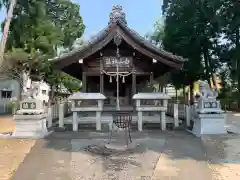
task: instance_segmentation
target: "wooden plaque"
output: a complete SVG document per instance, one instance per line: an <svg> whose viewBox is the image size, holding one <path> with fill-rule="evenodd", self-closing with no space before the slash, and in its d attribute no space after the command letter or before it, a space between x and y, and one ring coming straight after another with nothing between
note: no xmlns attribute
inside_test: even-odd
<svg viewBox="0 0 240 180"><path fill-rule="evenodd" d="M103 67L106 68L117 67L117 62L119 67L120 68L128 68L132 66L132 57L120 57L118 60L118 58L114 56L110 56L108 57L103 57Z"/></svg>

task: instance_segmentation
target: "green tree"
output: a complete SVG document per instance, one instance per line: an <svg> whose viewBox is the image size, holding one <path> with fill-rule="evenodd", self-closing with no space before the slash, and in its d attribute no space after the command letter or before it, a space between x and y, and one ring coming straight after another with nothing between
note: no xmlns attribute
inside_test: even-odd
<svg viewBox="0 0 240 180"><path fill-rule="evenodd" d="M228 63L227 64L231 72L231 76L236 83L237 87L238 94L237 98L238 102L238 106L240 107L240 13L239 8L240 10L240 4L238 0L220 0L221 3L221 7L218 12L218 16L220 20L222 33L223 35L223 39L225 42L221 47L220 51L221 57L222 62Z"/></svg>
<svg viewBox="0 0 240 180"><path fill-rule="evenodd" d="M180 83L185 84L190 84L190 89L193 89L193 82L201 77L208 80L210 85L210 79L214 79L214 73L218 64L216 58L213 58L215 54L215 50L217 46L220 34L219 29L219 23L216 14L216 10L218 10L220 5L216 0L165 0L163 6L163 14L165 17L165 23L163 43L163 47L167 50L175 53L189 59L185 64L182 70L173 72L172 75L172 79L174 83L180 85Z"/></svg>
<svg viewBox="0 0 240 180"><path fill-rule="evenodd" d="M13 13L14 14L10 28L9 35L7 42L7 50L8 54L15 53L13 49L19 49L28 54L28 58L23 61L19 60L22 66L25 64L31 73L41 75L45 81L54 87L61 83L66 76L62 74L62 73L52 69L51 62L47 60L57 56L57 49L60 47L71 48L75 40L76 39L81 37L85 28L79 13L80 6L68 0L27 0L25 1L17 1L17 3ZM68 80L72 82L72 81L68 75L65 82ZM64 83L67 85L72 83Z"/></svg>

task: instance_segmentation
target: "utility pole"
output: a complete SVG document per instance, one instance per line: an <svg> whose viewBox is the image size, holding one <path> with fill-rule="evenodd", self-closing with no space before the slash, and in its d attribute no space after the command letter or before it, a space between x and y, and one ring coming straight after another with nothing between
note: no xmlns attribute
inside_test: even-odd
<svg viewBox="0 0 240 180"><path fill-rule="evenodd" d="M2 69L4 58L4 53L7 39L10 25L12 19L14 7L15 7L16 3L17 0L10 0L10 3L9 8L7 12L7 16L5 20L3 33L2 36L0 44L0 71L1 73Z"/></svg>

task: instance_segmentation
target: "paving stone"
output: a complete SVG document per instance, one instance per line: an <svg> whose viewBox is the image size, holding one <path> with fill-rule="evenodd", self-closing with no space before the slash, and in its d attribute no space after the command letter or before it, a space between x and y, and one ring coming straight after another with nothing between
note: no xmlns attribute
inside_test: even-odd
<svg viewBox="0 0 240 180"><path fill-rule="evenodd" d="M169 132L151 131L141 133L137 132L132 134L133 140L138 146L127 151L121 151L104 149L108 137L106 133L82 132L77 133L71 132L54 133L50 138L43 140L38 140L36 144L20 166L12 180L82 180L125 180L169 180L203 180L227 180L230 176L234 180L238 177L237 173L239 169L239 161L237 161L239 157L239 137L230 137L226 136L222 137L216 136L199 139L185 132Z"/></svg>
<svg viewBox="0 0 240 180"><path fill-rule="evenodd" d="M214 176L211 169L208 167L208 163L202 147L200 140L194 137L190 137L188 138L182 138L184 139L176 138L169 138L166 143L164 151L159 160L153 175L152 180L193 180L191 179L198 180L213 180Z"/></svg>
<svg viewBox="0 0 240 180"><path fill-rule="evenodd" d="M202 139L203 144L204 148L206 151L209 162L212 169L214 171L219 174L220 177L221 175L221 180L226 180L230 179L232 180L236 180L240 179L240 137L239 135L229 134L230 135L222 136L204 136Z"/></svg>
<svg viewBox="0 0 240 180"><path fill-rule="evenodd" d="M90 143L101 147L105 146L102 140L96 140L92 141L86 140L72 140L71 145L72 143L73 152L71 156L71 175L72 179L81 180L118 180L138 180L151 179L152 174L155 166L159 158L164 146L165 140L163 139L136 139L139 146L132 150L118 153L114 152L107 155L102 155L89 153L84 150ZM84 167L81 165L84 164Z"/></svg>
<svg viewBox="0 0 240 180"><path fill-rule="evenodd" d="M28 154L24 161L20 166L14 176L12 180L71 180L71 179L68 172L69 172L70 168L70 153L71 147L69 141L63 140L47 141L49 140L38 140L34 147L32 148L31 153Z"/></svg>

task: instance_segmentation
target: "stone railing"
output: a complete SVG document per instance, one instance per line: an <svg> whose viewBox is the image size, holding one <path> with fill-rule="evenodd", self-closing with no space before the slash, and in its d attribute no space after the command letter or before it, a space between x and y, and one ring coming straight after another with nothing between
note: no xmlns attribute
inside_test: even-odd
<svg viewBox="0 0 240 180"><path fill-rule="evenodd" d="M99 93L85 93L77 92L70 96L69 99L72 103L71 111L73 112L73 131L78 131L78 124L80 120L81 122L81 117L77 115L81 112L95 112L96 114L96 130L101 130L101 113L102 115L104 101L106 98L103 94ZM90 102L92 103L88 103L88 101Z"/></svg>
<svg viewBox="0 0 240 180"><path fill-rule="evenodd" d="M67 117L72 114L71 109L71 102L66 99L62 99L62 100L57 101L50 107L48 107L47 112L47 121L48 127L52 127L53 124L58 124L60 128L63 128L64 126L64 118Z"/></svg>
<svg viewBox="0 0 240 180"><path fill-rule="evenodd" d="M192 106L184 104L173 103L169 103L168 106L167 111L167 115L173 117L174 121L174 127L178 127L180 123L185 122L185 123L188 128L190 125L190 121L192 118L192 114L194 110L194 105Z"/></svg>
<svg viewBox="0 0 240 180"><path fill-rule="evenodd" d="M133 96L133 99L136 100L136 110L138 114L138 130L141 131L142 131L143 118L143 112L158 112L160 113L161 121L161 129L164 130L166 129L166 119L165 114L167 110L167 107L168 101L170 98L170 97L163 93L138 93Z"/></svg>

